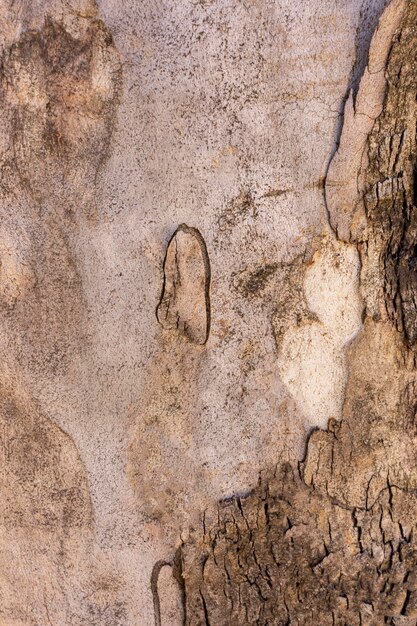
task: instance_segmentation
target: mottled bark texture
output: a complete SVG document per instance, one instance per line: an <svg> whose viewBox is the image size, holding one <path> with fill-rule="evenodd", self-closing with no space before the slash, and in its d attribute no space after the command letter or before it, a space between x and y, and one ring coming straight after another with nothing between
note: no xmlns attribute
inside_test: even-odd
<svg viewBox="0 0 417 626"><path fill-rule="evenodd" d="M339 236L357 245L361 260L361 291L364 302L364 328L348 350L348 376L342 421L331 420L326 430L314 430L307 443L305 460L296 468L281 465L272 476L265 473L258 486L249 496L219 503L217 520L206 520L202 530L196 529L182 547L182 569L186 607L186 624L190 626L275 625L343 626L388 624L413 626L417 623L417 455L415 354L417 334L416 297L416 237L417 231L416 178L417 1L392 2L391 19L400 16L400 25L385 43L387 50L385 65L367 72L357 96L372 105L372 74L385 73L383 104L372 120L365 140L352 140L354 129L362 133L361 115L355 115L353 95L347 100L345 122L348 126L329 170L328 204L330 220ZM363 150L350 156L358 167L352 192L349 176L341 180L342 164L349 164L349 150ZM381 34L388 25L382 20L380 32L376 33L370 55L371 63L385 44ZM346 197L356 203L349 207Z"/></svg>
<svg viewBox="0 0 417 626"><path fill-rule="evenodd" d="M116 623L113 608L101 617L111 595L97 579L93 584L104 599L82 600L87 579L81 567L93 527L91 496L85 468L73 439L41 410L29 391L23 373L57 379L67 372L78 346L88 341L85 331L85 300L72 244L74 235L83 219L87 225L95 216L94 187L99 168L106 158L120 82L120 62L109 32L98 17L94 5L87 3L80 15L65 9L59 23L50 18L43 20L40 28L23 28L17 38L18 20L11 13L7 29L2 22L0 160L1 184L0 219L0 309L2 313L0 359L0 446L2 457L0 477L0 621L1 625L59 623L63 624ZM36 6L18 8L22 21L36 21ZM1 16L7 15L7 6L2 3ZM8 36L15 42L8 45Z"/></svg>

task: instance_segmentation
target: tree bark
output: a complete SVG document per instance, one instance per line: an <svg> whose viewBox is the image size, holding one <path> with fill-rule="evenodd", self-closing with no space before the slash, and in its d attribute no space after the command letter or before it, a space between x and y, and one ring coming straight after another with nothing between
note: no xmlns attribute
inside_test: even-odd
<svg viewBox="0 0 417 626"><path fill-rule="evenodd" d="M361 261L361 293L365 303L363 328L350 347L348 355L348 378L341 421L331 420L326 430L314 430L307 443L305 460L296 468L281 465L272 477L263 479L251 495L220 504L217 521L182 546L182 573L185 583L187 624L204 625L255 624L259 625L316 624L327 625L396 624L417 624L417 607L415 521L417 513L414 426L416 406L415 385L416 308L415 295L415 250L416 74L416 43L417 3L394 3L385 11L371 45L369 63L355 96L349 94L339 148L331 162L325 184L330 220L337 237L357 246ZM391 25L401 19L393 37ZM352 164L358 168L352 185ZM368 131L356 138L365 123ZM375 86L379 74L384 87Z"/></svg>
<svg viewBox="0 0 417 626"><path fill-rule="evenodd" d="M417 626L417 464L416 395L417 285L416 130L417 4L415 0L294 1L274 0L128 1L61 0L0 2L1 61L0 190L0 436L2 456L0 479L0 626L173 626L374 625Z"/></svg>

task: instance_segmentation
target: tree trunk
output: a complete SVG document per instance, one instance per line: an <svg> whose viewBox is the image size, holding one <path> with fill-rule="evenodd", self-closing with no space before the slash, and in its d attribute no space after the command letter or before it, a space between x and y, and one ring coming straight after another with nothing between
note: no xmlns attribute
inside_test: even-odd
<svg viewBox="0 0 417 626"><path fill-rule="evenodd" d="M1 63L0 188L0 435L2 447L0 541L0 626L302 626L417 626L417 429L416 425L417 257L416 161L417 0L195 0L171 1L0 0Z"/></svg>

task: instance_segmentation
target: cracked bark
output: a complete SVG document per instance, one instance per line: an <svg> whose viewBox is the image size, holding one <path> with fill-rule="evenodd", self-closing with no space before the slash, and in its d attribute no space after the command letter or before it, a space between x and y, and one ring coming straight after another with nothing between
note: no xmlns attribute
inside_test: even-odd
<svg viewBox="0 0 417 626"><path fill-rule="evenodd" d="M351 345L348 356L349 371L342 421L331 420L326 430L314 430L307 443L304 462L294 468L287 464L263 475L256 489L248 497L219 502L216 521L194 531L181 548L187 626L277 625L417 625L417 554L416 533L417 505L415 371L415 350L417 335L416 294L416 130L417 2L393 3L402 16L399 29L385 43L387 50L383 106L370 126L365 145L366 158L357 161L362 186L359 200L346 212L346 196L352 201L352 191L334 183L356 141L343 143L330 168L330 219L339 235L357 245L361 260L361 290L365 305L363 330ZM349 134L361 124L351 116ZM357 206L363 207L358 228ZM381 43L381 32L373 41Z"/></svg>

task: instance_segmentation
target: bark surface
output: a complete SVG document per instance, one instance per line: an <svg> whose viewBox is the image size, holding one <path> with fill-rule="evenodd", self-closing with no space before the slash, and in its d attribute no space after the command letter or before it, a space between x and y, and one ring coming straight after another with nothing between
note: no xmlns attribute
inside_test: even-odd
<svg viewBox="0 0 417 626"><path fill-rule="evenodd" d="M352 210L349 240L357 245L361 259L361 292L365 303L363 329L348 351L348 377L342 421L331 420L326 430L314 430L307 443L305 460L296 468L286 465L278 467L273 476L263 476L258 487L248 496L219 503L218 520L207 523L181 549L187 624L191 626L272 625L415 625L417 621L417 560L416 386L415 363L416 329L416 184L417 2L404 2L400 24L389 44L386 64L383 69L386 83L383 105L364 144L367 159L360 159L363 195L360 199L363 205L360 230ZM343 201L346 187L339 183L339 201L332 188L331 222L347 225ZM348 164L352 142L343 141L334 159ZM335 168L329 167L334 187ZM377 32L372 45L379 44Z"/></svg>
<svg viewBox="0 0 417 626"><path fill-rule="evenodd" d="M416 290L416 0L126 0L0 0L0 626L177 626L417 624L415 542L417 463L415 348L417 336Z"/></svg>

